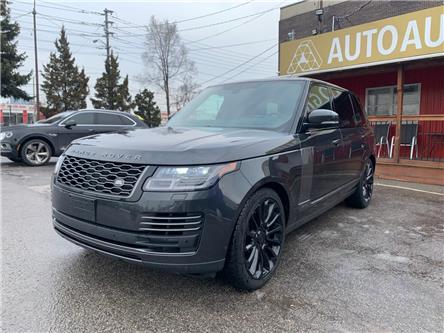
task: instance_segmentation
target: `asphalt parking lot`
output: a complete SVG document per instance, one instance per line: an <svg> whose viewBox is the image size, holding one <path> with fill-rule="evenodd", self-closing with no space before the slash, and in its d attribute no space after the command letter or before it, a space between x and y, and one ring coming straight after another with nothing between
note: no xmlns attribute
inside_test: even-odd
<svg viewBox="0 0 444 333"><path fill-rule="evenodd" d="M78 247L62 239L52 230L49 183L54 163L41 168L30 168L12 163L1 158L2 263L2 326L4 331L59 331L117 331L180 332L191 331L214 332L280 332L317 331L342 332L442 332L444 321L444 221L443 216L444 196L436 194L376 185L372 205L367 210L356 210L340 205L291 234L287 238L281 264L275 277L262 290L251 293L237 291L221 279L203 279L160 272L98 255ZM444 193L440 188L426 189L433 192Z"/></svg>

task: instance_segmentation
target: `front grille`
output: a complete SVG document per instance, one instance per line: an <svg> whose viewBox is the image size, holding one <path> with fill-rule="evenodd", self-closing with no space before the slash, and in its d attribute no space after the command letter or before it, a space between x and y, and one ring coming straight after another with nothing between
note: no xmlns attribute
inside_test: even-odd
<svg viewBox="0 0 444 333"><path fill-rule="evenodd" d="M131 193L140 176L145 168L145 166L132 164L93 160L70 156L66 156L63 162L57 177L57 181L61 184L87 191L124 197L128 197Z"/></svg>
<svg viewBox="0 0 444 333"><path fill-rule="evenodd" d="M158 252L179 253L196 251L199 243L203 225L203 219L202 214L196 213L181 214L175 213L158 213L156 214L149 213L142 214L138 229L140 233L137 244L148 248L153 251Z"/></svg>

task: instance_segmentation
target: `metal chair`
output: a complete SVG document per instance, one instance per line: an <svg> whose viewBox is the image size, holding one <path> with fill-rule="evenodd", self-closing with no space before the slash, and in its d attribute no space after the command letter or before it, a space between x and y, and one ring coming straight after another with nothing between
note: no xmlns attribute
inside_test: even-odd
<svg viewBox="0 0 444 333"><path fill-rule="evenodd" d="M410 123L404 122L401 124L400 143L399 143L400 147L410 147L410 152L409 157L412 161L414 152L416 152L416 159L418 159L418 150L417 139L418 127L418 123ZM390 152L389 156L392 157L393 152L394 140L393 136L391 144Z"/></svg>
<svg viewBox="0 0 444 333"><path fill-rule="evenodd" d="M390 123L376 123L374 126L374 132L376 144L375 144L378 149L377 154L378 159L380 156L381 150L383 145L386 145L387 149L387 153L390 157L391 148L389 144L389 139L388 141L390 127Z"/></svg>

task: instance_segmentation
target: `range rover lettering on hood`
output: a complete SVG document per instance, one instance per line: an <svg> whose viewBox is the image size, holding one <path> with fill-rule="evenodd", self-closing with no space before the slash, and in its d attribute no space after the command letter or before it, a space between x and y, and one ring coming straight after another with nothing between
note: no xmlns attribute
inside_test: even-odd
<svg viewBox="0 0 444 333"><path fill-rule="evenodd" d="M78 149L70 149L69 151L69 155L94 159L95 158L111 160L134 161L140 161L142 157L140 156L142 155L135 155L123 153L104 152L98 153L93 151L89 151Z"/></svg>

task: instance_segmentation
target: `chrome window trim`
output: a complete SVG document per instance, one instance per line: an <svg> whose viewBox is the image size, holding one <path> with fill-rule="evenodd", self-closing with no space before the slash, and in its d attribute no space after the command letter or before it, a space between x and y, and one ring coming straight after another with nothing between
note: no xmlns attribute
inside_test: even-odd
<svg viewBox="0 0 444 333"><path fill-rule="evenodd" d="M107 113L110 111L79 111L70 115L57 125L65 127L64 123L72 117L76 115L81 112L84 113L94 113L92 114L98 113L111 114L117 116L121 116L126 118L130 120L133 124L131 125L120 125L92 124L87 125L83 124L76 125L74 126L81 127L93 127L91 126L98 127L108 127L106 126L114 127L118 126L125 127L133 127L137 125L137 123L132 119L126 115L122 114L111 113Z"/></svg>

